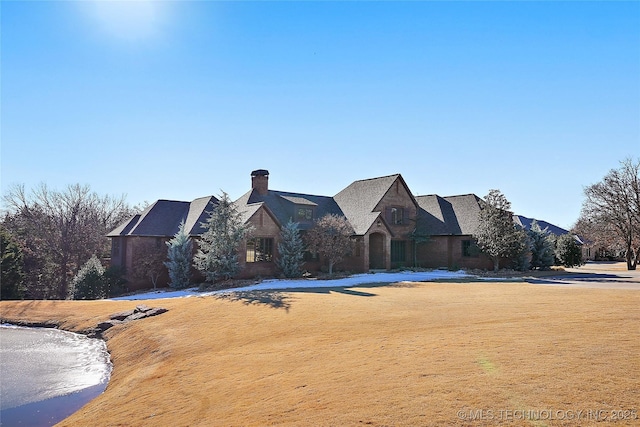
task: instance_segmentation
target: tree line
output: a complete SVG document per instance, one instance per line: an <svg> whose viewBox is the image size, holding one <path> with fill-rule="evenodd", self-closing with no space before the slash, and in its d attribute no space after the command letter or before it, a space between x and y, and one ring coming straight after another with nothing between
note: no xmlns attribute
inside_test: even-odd
<svg viewBox="0 0 640 427"><path fill-rule="evenodd" d="M478 228L473 236L480 251L488 256L493 264L494 271L498 270L501 262L507 261L512 269L523 271L534 269L543 270L557 264L567 267L582 265L582 252L578 242L572 233L556 236L547 229L542 229L535 219L528 230L514 222L514 215L511 209L511 204L499 190L493 189L484 197L479 215Z"/></svg>
<svg viewBox="0 0 640 427"><path fill-rule="evenodd" d="M566 266L581 265L582 259L581 243L594 249L601 258L625 259L628 270L635 270L640 260L640 159L628 158L620 162L620 166L609 171L602 180L584 188L584 199L580 215L570 233L555 238L550 234L540 230L537 224L532 225L531 230L526 231L514 225L511 218L510 204L498 190L492 190L484 199L484 206L480 214L480 227L475 238L480 249L493 259L496 270L500 259L507 258L516 269L537 268L550 267L552 247L556 263ZM578 244L577 235L581 240Z"/></svg>
<svg viewBox="0 0 640 427"><path fill-rule="evenodd" d="M100 196L87 186L72 185L61 191L52 190L43 184L28 193L23 186L13 186L3 198L4 210L0 226L0 239L2 254L1 299L96 299L115 295L125 290L122 270L118 267L104 268L110 255L110 243L106 234L142 209L129 206L123 197ZM193 243L183 223L163 251L154 245L141 249L143 255L130 273L136 279L150 279L155 287L161 271L159 266L165 266L169 274L171 288L183 288L191 285L191 266L195 267L210 283L235 277L240 268L238 249L240 243L252 234L252 227L242 221L240 213L224 191L217 205L203 224L205 231L199 239L197 252L193 254ZM303 241L297 223L291 221L283 227L276 262L285 277L301 277L304 252L310 250L323 256L329 261L329 271L350 251L352 230L345 218L335 215L327 215L319 220Z"/></svg>
<svg viewBox="0 0 640 427"><path fill-rule="evenodd" d="M70 284L81 266L93 256L103 259L110 257L110 246L105 234L138 211L126 203L125 197L101 196L85 185L75 184L60 191L49 188L46 184L41 184L28 192L23 185L16 185L10 188L3 197L3 214L0 224L0 233L2 245L2 259L1 298L52 299L63 299L68 296Z"/></svg>

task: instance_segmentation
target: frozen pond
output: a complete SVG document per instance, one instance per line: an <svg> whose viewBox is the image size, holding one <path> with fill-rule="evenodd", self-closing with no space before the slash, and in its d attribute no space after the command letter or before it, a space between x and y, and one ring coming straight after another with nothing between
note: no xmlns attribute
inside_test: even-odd
<svg viewBox="0 0 640 427"><path fill-rule="evenodd" d="M14 327L3 325L0 329L0 423L3 427L16 425L41 426L53 425L73 413L104 390L111 372L111 365L105 341L54 329Z"/></svg>

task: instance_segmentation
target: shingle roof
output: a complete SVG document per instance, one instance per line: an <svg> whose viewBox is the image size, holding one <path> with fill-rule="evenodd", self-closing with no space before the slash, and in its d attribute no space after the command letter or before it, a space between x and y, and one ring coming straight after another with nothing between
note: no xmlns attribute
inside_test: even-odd
<svg viewBox="0 0 640 427"><path fill-rule="evenodd" d="M400 174L386 176L356 181L332 197L269 190L266 195L261 195L258 191L250 190L234 202L246 223L263 205L279 224L283 225L296 215L296 206L314 207L314 220L328 214L344 215L354 229L355 233L361 235L365 234L383 213L374 210L396 181L400 180L417 206L422 226L427 234L436 235L473 235L478 227L478 220L483 200L473 194L444 197L436 195L419 196L414 198ZM218 202L212 195L188 202L164 200L159 200L151 205L140 214L134 216L109 233L107 237L126 236L173 236L178 230L180 222L184 221L190 235L201 235L204 231L201 225ZM544 221L538 221L540 227L556 235L566 234L568 231ZM514 221L526 229L530 228L533 219L514 214ZM304 221L299 224L301 231L314 226L311 221Z"/></svg>
<svg viewBox="0 0 640 427"><path fill-rule="evenodd" d="M251 206L264 204L274 216L278 222L282 225L286 224L290 219L295 218L295 210L296 206L312 206L314 209L314 218L319 218L327 214L335 214L342 215L342 212L332 197L269 190L266 195L261 195L258 191L250 190L234 202L241 209L251 209ZM304 230L312 227L312 222L300 222L299 229Z"/></svg>
<svg viewBox="0 0 640 427"><path fill-rule="evenodd" d="M473 194L444 197L435 195L417 196L416 199L421 209L421 214L428 234L435 235L470 235L476 232L478 225L478 217L482 200Z"/></svg>
<svg viewBox="0 0 640 427"><path fill-rule="evenodd" d="M236 202L233 203L237 208L240 215L241 220L245 223L265 204L262 203L244 204L240 204Z"/></svg>
<svg viewBox="0 0 640 427"><path fill-rule="evenodd" d="M334 196L335 201L347 219L354 229L355 234L361 235L367 232L380 215L380 212L373 211L397 179L403 180L400 174L393 175L356 181L351 184Z"/></svg>
<svg viewBox="0 0 640 427"><path fill-rule="evenodd" d="M547 229L551 234L558 236L569 233L569 231L557 226L541 220L537 220L532 218L528 218L520 215L514 215L514 222L522 227L528 231L531 227L533 221L537 221L539 227L543 230Z"/></svg>
<svg viewBox="0 0 640 427"><path fill-rule="evenodd" d="M208 214L217 203L217 199L212 196L208 196L189 202L165 200L159 200L151 205L140 214L134 216L129 220L110 232L107 237L126 236L152 236L163 237L172 236L177 233L181 222L185 220L185 225L190 235L197 235L203 232L201 224L206 218Z"/></svg>
<svg viewBox="0 0 640 427"><path fill-rule="evenodd" d="M420 196L416 197L420 207L427 233L433 235L473 235L477 230L480 210L484 201L474 194L443 197L435 195ZM569 233L568 231L545 221L537 220L541 229L548 229L552 234L559 235ZM534 219L514 214L513 218L515 223L529 230Z"/></svg>

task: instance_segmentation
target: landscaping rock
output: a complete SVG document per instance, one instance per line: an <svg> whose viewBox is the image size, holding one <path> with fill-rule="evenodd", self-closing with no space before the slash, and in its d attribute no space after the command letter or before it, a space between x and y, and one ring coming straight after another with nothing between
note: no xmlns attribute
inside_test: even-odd
<svg viewBox="0 0 640 427"><path fill-rule="evenodd" d="M115 313L110 316L110 319L115 320L124 320L129 316L133 314L134 314L134 310L130 310L122 312L118 313Z"/></svg>
<svg viewBox="0 0 640 427"><path fill-rule="evenodd" d="M146 305L142 304L136 306L134 311L137 312L141 312L143 313L152 310L152 308Z"/></svg>
<svg viewBox="0 0 640 427"><path fill-rule="evenodd" d="M168 311L168 309L160 307L152 307L142 304L135 307L135 309L122 312L116 313L110 315L110 320L100 323L94 328L97 334L98 334L118 324L124 323L149 317L158 315Z"/></svg>
<svg viewBox="0 0 640 427"><path fill-rule="evenodd" d="M97 330L101 331L105 331L110 328L116 325L117 324L123 323L123 321L121 320L115 320L114 319L107 321L98 323L96 327Z"/></svg>
<svg viewBox="0 0 640 427"><path fill-rule="evenodd" d="M169 310L168 309L160 307L157 307L145 312L147 318L148 317L155 316L166 312Z"/></svg>

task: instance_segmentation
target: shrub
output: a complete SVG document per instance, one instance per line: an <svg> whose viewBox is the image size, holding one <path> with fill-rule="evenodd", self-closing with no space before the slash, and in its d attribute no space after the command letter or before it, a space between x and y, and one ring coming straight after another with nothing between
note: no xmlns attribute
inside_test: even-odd
<svg viewBox="0 0 640 427"><path fill-rule="evenodd" d="M91 300L108 297L108 282L105 277L105 270L98 258L94 255L82 266L74 278L71 285L72 298L78 300L78 299Z"/></svg>
<svg viewBox="0 0 640 427"><path fill-rule="evenodd" d="M565 267L570 267L579 266L583 264L581 247L577 243L574 236L570 234L565 234L558 237L556 244L556 249L555 254L559 263Z"/></svg>

